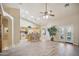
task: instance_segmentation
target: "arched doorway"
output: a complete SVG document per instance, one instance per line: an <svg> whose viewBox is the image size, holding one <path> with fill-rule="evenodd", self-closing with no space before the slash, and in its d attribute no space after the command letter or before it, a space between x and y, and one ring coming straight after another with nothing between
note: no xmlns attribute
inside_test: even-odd
<svg viewBox="0 0 79 59"><path fill-rule="evenodd" d="M1 14L0 23L0 50L1 52L8 49L12 47L12 22L10 18L6 16L2 16Z"/></svg>
<svg viewBox="0 0 79 59"><path fill-rule="evenodd" d="M2 17L2 48L3 50L7 49L8 45L9 34L8 31L8 19L6 17Z"/></svg>
<svg viewBox="0 0 79 59"><path fill-rule="evenodd" d="M6 50L10 48L12 45L12 23L11 19L7 16L3 16L2 19L2 50Z"/></svg>
<svg viewBox="0 0 79 59"><path fill-rule="evenodd" d="M2 4L0 4L0 50L1 52L8 49L13 47L13 42L14 32L13 34L14 30L13 31L14 28L14 24L13 17L8 14L8 13L4 11Z"/></svg>

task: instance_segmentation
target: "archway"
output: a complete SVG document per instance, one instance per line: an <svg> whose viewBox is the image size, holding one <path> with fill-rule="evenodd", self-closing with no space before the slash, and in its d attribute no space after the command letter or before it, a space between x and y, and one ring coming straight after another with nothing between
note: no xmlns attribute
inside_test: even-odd
<svg viewBox="0 0 79 59"><path fill-rule="evenodd" d="M6 16L3 16L2 19L2 50L6 50L10 48L12 45L12 22L10 18Z"/></svg>
<svg viewBox="0 0 79 59"><path fill-rule="evenodd" d="M8 49L12 47L12 20L7 16L0 15L0 52L1 52Z"/></svg>

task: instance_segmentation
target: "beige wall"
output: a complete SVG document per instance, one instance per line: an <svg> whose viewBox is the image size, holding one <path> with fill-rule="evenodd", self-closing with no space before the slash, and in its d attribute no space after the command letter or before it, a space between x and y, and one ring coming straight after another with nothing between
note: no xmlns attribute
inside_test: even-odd
<svg viewBox="0 0 79 59"><path fill-rule="evenodd" d="M12 45L12 21L9 17L5 17L8 19L8 47L11 47Z"/></svg>

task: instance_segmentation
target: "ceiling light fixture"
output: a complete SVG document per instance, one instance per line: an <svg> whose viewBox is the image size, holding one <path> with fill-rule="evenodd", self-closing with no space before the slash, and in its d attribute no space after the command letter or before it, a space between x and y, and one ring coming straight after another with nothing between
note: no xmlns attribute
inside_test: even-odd
<svg viewBox="0 0 79 59"><path fill-rule="evenodd" d="M48 19L49 16L48 15L44 15L43 18L44 19Z"/></svg>
<svg viewBox="0 0 79 59"><path fill-rule="evenodd" d="M42 15L43 13L43 18L46 19L48 19L49 16L55 16L52 12L52 10L48 10L48 7L46 2L45 4L45 11L44 12L40 12Z"/></svg>
<svg viewBox="0 0 79 59"><path fill-rule="evenodd" d="M31 18L34 18L34 16L31 16Z"/></svg>

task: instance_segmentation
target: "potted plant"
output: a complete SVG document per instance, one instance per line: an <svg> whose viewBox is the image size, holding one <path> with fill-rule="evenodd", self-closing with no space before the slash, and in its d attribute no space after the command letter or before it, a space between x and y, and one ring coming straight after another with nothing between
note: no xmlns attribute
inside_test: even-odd
<svg viewBox="0 0 79 59"><path fill-rule="evenodd" d="M54 26L49 28L48 27L48 31L51 37L51 41L53 41L55 34L56 36L57 30L56 26Z"/></svg>

